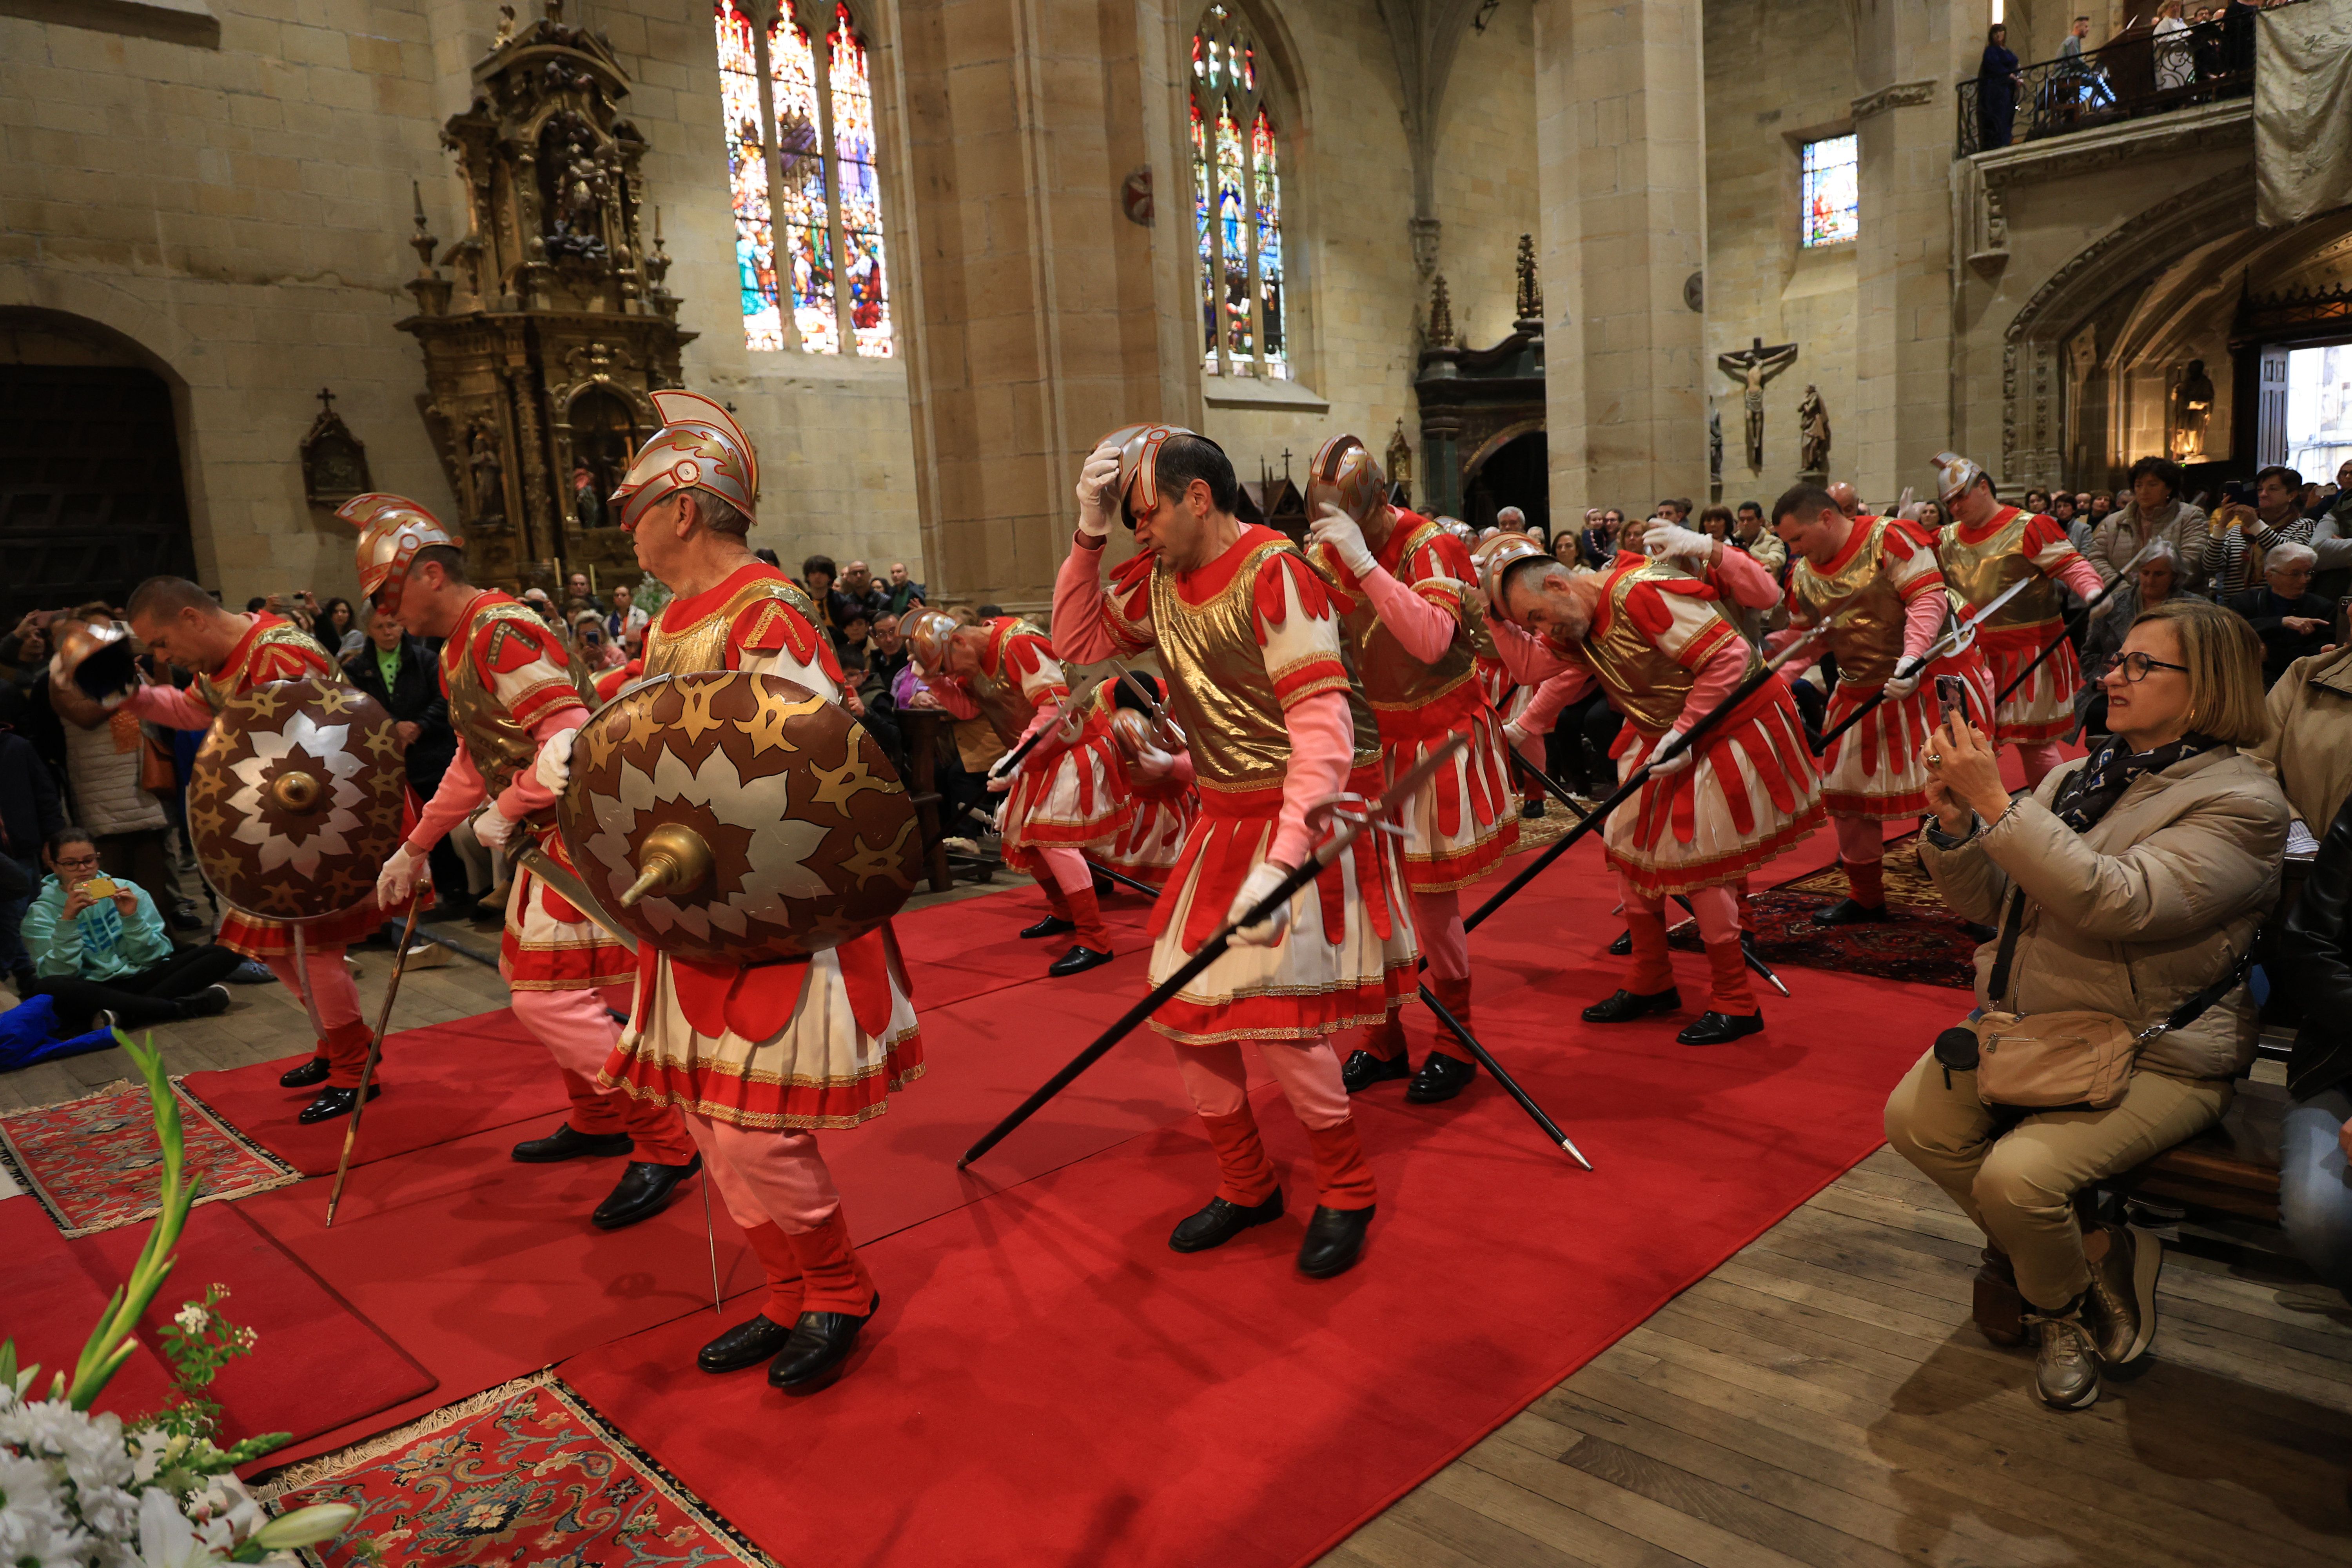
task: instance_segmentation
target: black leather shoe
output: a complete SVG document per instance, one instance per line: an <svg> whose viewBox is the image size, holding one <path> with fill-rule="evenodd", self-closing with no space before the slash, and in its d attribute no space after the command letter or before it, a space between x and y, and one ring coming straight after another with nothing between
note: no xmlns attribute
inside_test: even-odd
<svg viewBox="0 0 2352 1568"><path fill-rule="evenodd" d="M582 1133L564 1122L551 1135L520 1142L510 1150L510 1158L521 1163L552 1163L581 1157L609 1157L631 1153L635 1143L628 1133L596 1135Z"/></svg>
<svg viewBox="0 0 2352 1568"><path fill-rule="evenodd" d="M1411 1103L1428 1104L1448 1100L1461 1093L1477 1075L1477 1065L1433 1049L1408 1086L1404 1098Z"/></svg>
<svg viewBox="0 0 2352 1568"><path fill-rule="evenodd" d="M1247 1208L1213 1196L1204 1207L1178 1224L1171 1234L1169 1247L1179 1253L1193 1253L1220 1247L1247 1229L1280 1218L1284 1211L1284 1196L1279 1187L1264 1204Z"/></svg>
<svg viewBox="0 0 2352 1568"><path fill-rule="evenodd" d="M1583 1009L1581 1016L1588 1022L1611 1023L1629 1021L1649 1014L1676 1011L1680 1005L1678 989L1670 987L1660 993L1640 994L1620 988L1608 998Z"/></svg>
<svg viewBox="0 0 2352 1568"><path fill-rule="evenodd" d="M301 1065L282 1074L278 1081L281 1087L290 1089L309 1088L323 1083L330 1075L330 1065L324 1058L314 1057Z"/></svg>
<svg viewBox="0 0 2352 1568"><path fill-rule="evenodd" d="M1523 819L1532 820L1543 818L1546 809L1545 804L1540 798L1523 801L1520 813Z"/></svg>
<svg viewBox="0 0 2352 1568"><path fill-rule="evenodd" d="M866 1316L827 1311L803 1311L769 1368L767 1379L771 1385L795 1395L814 1394L839 1379L862 1329L878 1309L879 1298L877 1291Z"/></svg>
<svg viewBox="0 0 2352 1568"><path fill-rule="evenodd" d="M1838 926L1861 923L1885 923L1892 918L1889 910L1885 903L1875 906L1864 906L1850 897L1829 908L1814 911L1811 918L1814 924L1825 926Z"/></svg>
<svg viewBox="0 0 2352 1568"><path fill-rule="evenodd" d="M1049 914L1042 920L1020 931L1017 935L1024 940L1039 939L1073 932L1076 929L1075 922L1061 917Z"/></svg>
<svg viewBox="0 0 2352 1568"><path fill-rule="evenodd" d="M1354 1265L1361 1253L1365 1236L1375 1211L1370 1205L1360 1209L1339 1210L1318 1205L1312 1215L1297 1260L1300 1271L1312 1278L1326 1279L1338 1275Z"/></svg>
<svg viewBox="0 0 2352 1568"><path fill-rule="evenodd" d="M1111 962L1114 955L1108 952L1092 949L1081 944L1074 944L1067 952L1049 965L1048 973L1051 977L1067 977Z"/></svg>
<svg viewBox="0 0 2352 1568"><path fill-rule="evenodd" d="M1959 929L1969 938L1980 943L1993 940L1999 934L1995 927L1972 921L1959 921Z"/></svg>
<svg viewBox="0 0 2352 1568"><path fill-rule="evenodd" d="M632 1161L609 1195L591 1215L592 1223L601 1229L615 1230L654 1216L668 1205L680 1184L701 1169L702 1158L698 1152L685 1166Z"/></svg>
<svg viewBox="0 0 2352 1568"><path fill-rule="evenodd" d="M776 1323L763 1315L758 1315L729 1330L704 1345L697 1354L697 1365L703 1372L715 1374L740 1370L773 1358L783 1349L793 1331L789 1326Z"/></svg>
<svg viewBox="0 0 2352 1568"><path fill-rule="evenodd" d="M1342 1067L1343 1086L1349 1094L1357 1093L1381 1082L1412 1077L1413 1071L1408 1052L1401 1050L1394 1058L1383 1058L1368 1049L1359 1048L1349 1054Z"/></svg>
<svg viewBox="0 0 2352 1568"><path fill-rule="evenodd" d="M1630 930L1620 933L1612 942L1606 951L1612 956L1629 956L1632 951L1632 939Z"/></svg>
<svg viewBox="0 0 2352 1568"><path fill-rule="evenodd" d="M352 1114L360 1101L357 1087L341 1088L331 1087L324 1089L298 1114L298 1123L308 1125ZM383 1091L381 1084L370 1083L367 1098L371 1102Z"/></svg>
<svg viewBox="0 0 2352 1568"><path fill-rule="evenodd" d="M1760 1012L1741 1016L1726 1015L1712 1009L1703 1013L1698 1019L1680 1031L1675 1037L1678 1043L1693 1046L1708 1046L1727 1043L1762 1031L1763 1025Z"/></svg>

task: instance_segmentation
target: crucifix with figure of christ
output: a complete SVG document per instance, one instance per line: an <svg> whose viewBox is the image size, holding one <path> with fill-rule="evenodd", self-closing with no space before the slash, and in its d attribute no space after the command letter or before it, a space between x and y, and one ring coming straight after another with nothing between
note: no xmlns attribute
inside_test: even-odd
<svg viewBox="0 0 2352 1568"><path fill-rule="evenodd" d="M1763 386L1790 365L1798 355L1798 345L1791 343L1767 348L1759 337L1753 339L1750 349L1721 353L1717 363L1723 373L1742 384L1748 465L1754 473L1763 470Z"/></svg>

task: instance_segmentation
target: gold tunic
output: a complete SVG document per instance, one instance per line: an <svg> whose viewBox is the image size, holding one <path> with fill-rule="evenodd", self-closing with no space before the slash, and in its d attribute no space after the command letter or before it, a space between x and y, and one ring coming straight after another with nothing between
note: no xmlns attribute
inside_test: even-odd
<svg viewBox="0 0 2352 1568"><path fill-rule="evenodd" d="M1885 518L1873 518L1856 525L1862 539L1849 542L1853 550L1844 566L1825 573L1800 553L1791 569L1790 590L1807 625L1820 625L1843 611L1845 617L1830 627L1825 637L1837 662L1841 684L1876 687L1890 679L1903 650L1906 614L1902 596L1886 572Z"/></svg>
<svg viewBox="0 0 2352 1568"><path fill-rule="evenodd" d="M1035 626L1018 621L1000 631L992 627L991 651L1001 667L992 673L987 668L988 659L983 658L979 668L966 683L983 716L1008 749L1018 742L1035 714L1036 705L1025 693L1018 672L1010 668L1005 648L1014 637L1026 635L1037 637L1050 648L1050 639Z"/></svg>
<svg viewBox="0 0 2352 1568"><path fill-rule="evenodd" d="M313 659L323 659L331 666L324 678L337 684L349 684L342 674L326 656L315 637L289 620L264 629L246 645L243 656L230 668L214 676L198 675L194 683L198 695L216 716L226 704L248 687L247 674L262 649L275 646L289 646Z"/></svg>
<svg viewBox="0 0 2352 1568"><path fill-rule="evenodd" d="M1634 588L1647 583L1688 580L1688 574L1664 560L1654 560L1614 577L1605 585L1608 625L1601 636L1583 644L1582 654L1612 706L1639 728L1654 734L1671 729L1683 715L1685 701L1696 682L1695 675L1656 647L1633 621L1626 602ZM1706 605L1708 613L1737 638L1738 634L1716 601L1693 598L1688 602ZM1748 656L1748 673L1752 673L1760 662L1752 646L1740 639Z"/></svg>
<svg viewBox="0 0 2352 1568"><path fill-rule="evenodd" d="M454 668L446 661L444 670L453 725L493 801L502 795L516 776L536 760L538 743L486 681L474 657L474 644L488 625L497 621L523 622L535 635L549 630L547 624L529 606L513 600L485 603L479 598L465 626L453 636ZM592 678L576 648L568 648L568 676L583 706L593 712L599 705Z"/></svg>
<svg viewBox="0 0 2352 1568"><path fill-rule="evenodd" d="M1200 606L1187 604L1176 589L1174 571L1163 562L1154 564L1150 581L1151 614L1159 657L1169 681L1168 708L1186 739L1202 790L1236 792L1281 787L1292 752L1272 673L1266 668L1253 621L1256 581L1270 555L1299 552L1285 539L1264 541L1251 551L1223 589ZM1376 766L1380 756L1377 721L1363 695L1361 681L1350 671L1348 698L1354 731L1354 766Z"/></svg>
<svg viewBox="0 0 2352 1568"><path fill-rule="evenodd" d="M2040 572L2025 552L2024 535L2032 515L2019 509L1980 543L1964 542L1958 523L1943 531L1938 552L1941 567L1955 609L1963 615L1990 601L2022 578L2037 581L1995 614L1984 626L1987 632L2035 627L2053 623L2062 612L2057 586Z"/></svg>
<svg viewBox="0 0 2352 1568"><path fill-rule="evenodd" d="M1352 606L1340 616L1343 644L1370 706L1379 714L1418 711L1476 678L1475 640L1457 633L1435 663L1426 665L1408 651L1379 616L1369 596L1360 589L1343 595ZM1402 545L1392 557L1400 566L1441 531L1431 520L1415 517ZM1409 589L1413 585L1400 575L1399 581Z"/></svg>
<svg viewBox="0 0 2352 1568"><path fill-rule="evenodd" d="M770 599L791 608L818 637L813 605L803 589L782 577L762 575L747 581L716 608L675 632L664 632L658 615L647 627L642 663L646 678L701 671L725 670L739 668L730 631L742 613L760 601Z"/></svg>

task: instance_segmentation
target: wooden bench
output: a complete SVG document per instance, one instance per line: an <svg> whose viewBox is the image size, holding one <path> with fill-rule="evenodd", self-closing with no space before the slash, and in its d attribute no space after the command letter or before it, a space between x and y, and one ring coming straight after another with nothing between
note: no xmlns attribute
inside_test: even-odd
<svg viewBox="0 0 2352 1568"><path fill-rule="evenodd" d="M2279 1224L2281 1122L2289 1101L2284 1086L2250 1080L2242 1081L2231 1109L2220 1124L2101 1185L2119 1195L2182 1205L2271 1225Z"/></svg>

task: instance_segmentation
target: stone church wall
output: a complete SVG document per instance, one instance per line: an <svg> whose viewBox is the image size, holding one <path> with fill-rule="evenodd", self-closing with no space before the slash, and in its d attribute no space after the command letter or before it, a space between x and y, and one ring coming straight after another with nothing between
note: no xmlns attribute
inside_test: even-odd
<svg viewBox="0 0 2352 1568"><path fill-rule="evenodd" d="M455 505L415 407L425 383L415 342L392 324L412 311L411 180L421 182L429 226L447 245L456 205L439 123L468 100L471 65L488 47L497 7L480 0L213 0L218 47L0 16L0 309L90 321L129 340L174 386L199 574L230 601L295 587L353 592L348 531L304 501L297 449L324 385L367 450L374 483L444 510ZM820 362L745 351L735 303L732 237L709 11L700 0L594 0L571 7L570 19L609 34L636 84L626 108L652 144L646 173L663 215L682 322L702 335L686 350L686 380L733 402L763 456L764 522L756 538L793 560L814 550L875 562L919 558L904 367L898 361ZM875 19L877 86L886 74L887 31Z"/></svg>

